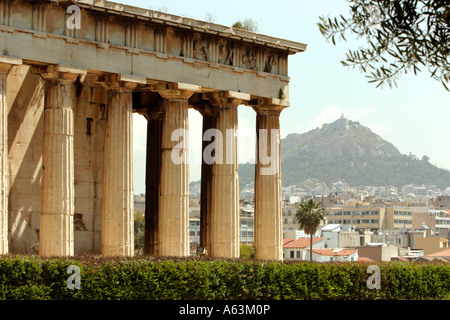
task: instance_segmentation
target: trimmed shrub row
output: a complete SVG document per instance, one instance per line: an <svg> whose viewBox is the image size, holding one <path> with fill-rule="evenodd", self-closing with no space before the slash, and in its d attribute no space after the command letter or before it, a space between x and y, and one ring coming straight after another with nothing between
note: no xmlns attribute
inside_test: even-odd
<svg viewBox="0 0 450 320"><path fill-rule="evenodd" d="M441 263L430 263L380 262L376 263L381 271L381 289L368 289L367 280L370 276L367 272L368 263L300 263L212 260L211 261L170 259L156 260L150 259L112 259L100 262L71 259L44 259L34 256L19 257L5 256L0 259L0 299L5 300L29 299L38 300L204 300L282 300L341 299L362 300L385 299L448 299L450 295L450 265ZM66 282L72 274L66 271L71 264L80 268L81 289L69 289Z"/></svg>

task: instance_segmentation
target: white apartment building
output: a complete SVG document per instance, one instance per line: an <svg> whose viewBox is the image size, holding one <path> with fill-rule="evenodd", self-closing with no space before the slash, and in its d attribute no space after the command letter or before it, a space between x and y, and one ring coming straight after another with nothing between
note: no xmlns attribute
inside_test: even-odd
<svg viewBox="0 0 450 320"><path fill-rule="evenodd" d="M429 214L433 216L434 216L434 221L435 235L439 235L440 237L449 238L450 236L450 210L429 210Z"/></svg>
<svg viewBox="0 0 450 320"><path fill-rule="evenodd" d="M306 254L309 247L310 249L310 238L301 238L297 239L284 239L283 244L283 250L284 260L306 260ZM312 238L313 244L313 249L324 249L324 238Z"/></svg>
<svg viewBox="0 0 450 320"><path fill-rule="evenodd" d="M323 237L325 242L324 248L354 248L365 244L366 243L370 242L371 238L372 232L364 230L360 231L356 231L355 226L349 225L334 224L330 224L325 226L321 229L321 237Z"/></svg>
<svg viewBox="0 0 450 320"><path fill-rule="evenodd" d="M316 262L336 262L357 261L358 259L358 249L354 248L350 249L340 248L334 249L312 249L312 260ZM310 250L308 250L307 259L309 259Z"/></svg>
<svg viewBox="0 0 450 320"><path fill-rule="evenodd" d="M389 206L373 206L364 203L351 206L341 206L337 205L332 207L326 208L326 215L328 224L354 225L358 229L368 229L372 231L387 229L412 229L412 222L413 210L407 207Z"/></svg>

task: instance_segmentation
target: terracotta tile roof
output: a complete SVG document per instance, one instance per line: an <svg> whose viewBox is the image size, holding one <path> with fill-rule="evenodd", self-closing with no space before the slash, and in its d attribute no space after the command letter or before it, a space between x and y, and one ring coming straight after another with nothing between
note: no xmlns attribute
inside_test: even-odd
<svg viewBox="0 0 450 320"><path fill-rule="evenodd" d="M374 260L367 257L358 257L357 261L364 262L370 262L374 261Z"/></svg>
<svg viewBox="0 0 450 320"><path fill-rule="evenodd" d="M403 257L399 256L401 257L391 257L391 261L401 261L407 262L411 261L407 258Z"/></svg>
<svg viewBox="0 0 450 320"><path fill-rule="evenodd" d="M291 239L292 241L285 243L283 240L283 248L305 248L309 246L310 244L310 238L299 238L295 240ZM319 241L323 240L323 238L313 238L312 240L313 244Z"/></svg>
<svg viewBox="0 0 450 320"><path fill-rule="evenodd" d="M347 256L357 251L357 249L313 249L312 252L324 256Z"/></svg>

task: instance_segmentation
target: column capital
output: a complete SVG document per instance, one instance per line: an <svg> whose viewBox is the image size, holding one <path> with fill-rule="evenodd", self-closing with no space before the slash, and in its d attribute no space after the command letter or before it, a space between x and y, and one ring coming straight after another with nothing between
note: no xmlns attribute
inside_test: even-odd
<svg viewBox="0 0 450 320"><path fill-rule="evenodd" d="M131 75L119 74L108 74L100 76L96 82L97 83L103 86L106 90L110 90L118 92L130 92L135 89L138 84L146 84L146 79L144 78Z"/></svg>
<svg viewBox="0 0 450 320"><path fill-rule="evenodd" d="M280 106L253 106L253 108L257 114L276 115L278 115L279 116L284 109L284 107Z"/></svg>
<svg viewBox="0 0 450 320"><path fill-rule="evenodd" d="M187 100L196 92L200 91L200 86L182 83L163 83L159 84L150 85L150 89L159 93L161 97L167 100Z"/></svg>
<svg viewBox="0 0 450 320"><path fill-rule="evenodd" d="M48 66L38 66L34 68L33 72L40 74L43 79L48 80L54 80L69 84L74 83L79 76L83 76L87 75L87 71L85 69L75 68L70 66L56 65L52 65Z"/></svg>
<svg viewBox="0 0 450 320"><path fill-rule="evenodd" d="M207 102L202 103L194 104L193 107L196 110L204 117L213 117L217 115L217 109L213 107L211 103Z"/></svg>
<svg viewBox="0 0 450 320"><path fill-rule="evenodd" d="M222 91L220 92L216 92L206 93L202 94L202 98L211 102L211 104L215 107L229 108L236 107L245 102L250 101L250 94L243 93L231 91Z"/></svg>
<svg viewBox="0 0 450 320"><path fill-rule="evenodd" d="M138 114L142 115L148 120L146 121L157 120L162 120L163 115L164 113L162 109L160 108L155 109L149 108L141 108L136 110Z"/></svg>
<svg viewBox="0 0 450 320"><path fill-rule="evenodd" d="M257 113L270 113L277 114L281 113L282 110L289 107L289 102L285 100L278 99L272 98L255 98L250 101L249 104Z"/></svg>
<svg viewBox="0 0 450 320"><path fill-rule="evenodd" d="M15 65L22 65L22 59L8 56L0 56L0 72L5 72L9 71L10 68Z"/></svg>

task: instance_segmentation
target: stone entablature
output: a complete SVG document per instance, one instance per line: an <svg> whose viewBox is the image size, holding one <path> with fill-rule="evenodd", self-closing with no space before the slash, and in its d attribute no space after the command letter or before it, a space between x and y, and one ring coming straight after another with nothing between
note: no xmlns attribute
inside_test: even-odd
<svg viewBox="0 0 450 320"><path fill-rule="evenodd" d="M215 24L106 1L83 0L79 1L10 1L4 0L0 9L3 23L0 27L1 50L7 55L19 57L34 62L65 65L88 70L126 74L161 81L189 83L220 90L250 93L256 96L289 100L288 83L288 55L306 50L306 45ZM81 8L81 18L80 29L69 29L66 23L72 14L66 12L68 6L74 4Z"/></svg>

